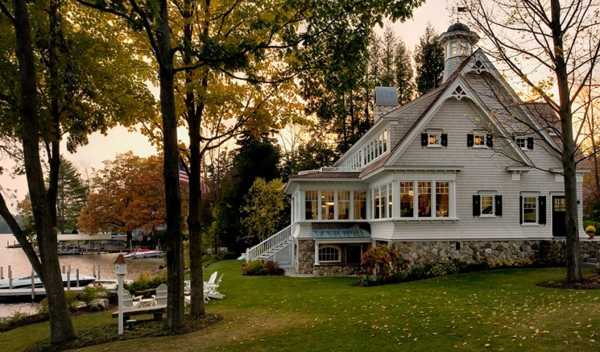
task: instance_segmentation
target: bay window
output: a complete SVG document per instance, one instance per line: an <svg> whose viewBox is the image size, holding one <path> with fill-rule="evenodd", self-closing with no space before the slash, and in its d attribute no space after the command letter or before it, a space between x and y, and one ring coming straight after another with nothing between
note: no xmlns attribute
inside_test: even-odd
<svg viewBox="0 0 600 352"><path fill-rule="evenodd" d="M372 189L373 218L376 219L387 218L391 218L393 213L392 192L392 183L377 186Z"/></svg>
<svg viewBox="0 0 600 352"><path fill-rule="evenodd" d="M321 192L321 219L326 220L331 220L335 219L334 214L335 203L334 200L334 192L330 191Z"/></svg>
<svg viewBox="0 0 600 352"><path fill-rule="evenodd" d="M431 182L426 181L424 182L418 182L418 217L432 217L431 206Z"/></svg>
<svg viewBox="0 0 600 352"><path fill-rule="evenodd" d="M387 215L388 213L388 218L390 218L393 216L393 212L392 193L392 183L389 183L387 186L387 206L388 210Z"/></svg>
<svg viewBox="0 0 600 352"><path fill-rule="evenodd" d="M414 199L413 181L408 182L402 181L400 184L400 217L414 217L413 205Z"/></svg>
<svg viewBox="0 0 600 352"><path fill-rule="evenodd" d="M366 205L366 192L364 191L354 191L354 219L366 219L367 208Z"/></svg>
<svg viewBox="0 0 600 352"><path fill-rule="evenodd" d="M372 193L373 197L373 217L376 219L380 218L380 194L379 189L377 186Z"/></svg>
<svg viewBox="0 0 600 352"><path fill-rule="evenodd" d="M436 182L436 217L441 218L449 216L449 182L445 181L441 182Z"/></svg>
<svg viewBox="0 0 600 352"><path fill-rule="evenodd" d="M308 220L314 220L318 218L318 192L316 191L305 191L305 219Z"/></svg>
<svg viewBox="0 0 600 352"><path fill-rule="evenodd" d="M349 219L350 213L350 191L339 191L338 194L338 219L345 220Z"/></svg>

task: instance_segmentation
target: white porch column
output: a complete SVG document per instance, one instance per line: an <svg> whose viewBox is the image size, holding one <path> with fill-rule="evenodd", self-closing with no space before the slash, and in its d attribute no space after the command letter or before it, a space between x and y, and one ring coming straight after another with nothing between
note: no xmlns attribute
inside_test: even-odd
<svg viewBox="0 0 600 352"><path fill-rule="evenodd" d="M319 243L316 239L314 242L315 251L314 258L314 265L319 265L319 254L318 256L319 248Z"/></svg>
<svg viewBox="0 0 600 352"><path fill-rule="evenodd" d="M392 217L395 218L399 218L400 216L400 187L399 180L395 178L392 182L392 200L393 204L392 211L393 209Z"/></svg>
<svg viewBox="0 0 600 352"><path fill-rule="evenodd" d="M350 210L349 219L354 219L354 192L356 191L352 190L350 192Z"/></svg>

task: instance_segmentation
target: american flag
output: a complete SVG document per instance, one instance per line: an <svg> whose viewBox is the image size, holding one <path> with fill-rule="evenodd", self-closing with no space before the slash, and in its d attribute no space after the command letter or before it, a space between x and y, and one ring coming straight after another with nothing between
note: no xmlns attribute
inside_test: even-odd
<svg viewBox="0 0 600 352"><path fill-rule="evenodd" d="M188 183L189 182L189 178L186 169L181 161L179 163L179 181L182 182Z"/></svg>

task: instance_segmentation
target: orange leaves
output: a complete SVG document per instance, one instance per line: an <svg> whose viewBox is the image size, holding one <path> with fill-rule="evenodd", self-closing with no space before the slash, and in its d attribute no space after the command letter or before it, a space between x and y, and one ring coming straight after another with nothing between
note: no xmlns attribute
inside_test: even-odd
<svg viewBox="0 0 600 352"><path fill-rule="evenodd" d="M151 156L147 158L137 157L130 152L117 156L115 160L106 162L104 169L98 171L94 178L87 205L82 211L79 218L79 225L82 230L88 232L118 231L122 232L140 229L148 232L165 223L165 208L164 181L162 173L162 156ZM182 203L184 207L182 214L186 214L187 187L182 186Z"/></svg>

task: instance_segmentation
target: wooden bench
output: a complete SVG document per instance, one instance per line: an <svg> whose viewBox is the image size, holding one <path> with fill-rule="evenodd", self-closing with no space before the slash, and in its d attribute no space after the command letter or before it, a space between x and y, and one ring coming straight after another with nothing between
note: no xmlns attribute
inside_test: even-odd
<svg viewBox="0 0 600 352"><path fill-rule="evenodd" d="M154 320L162 320L163 315L166 311L167 303L167 296L168 288L166 284L161 284L156 289L156 295L154 296L155 304L142 306L140 305L136 306L130 293L126 291L123 293L122 304L123 322L129 326L136 321L132 320L130 322L130 317L138 315L152 315ZM112 317L118 317L119 313L119 310L112 312Z"/></svg>

